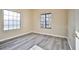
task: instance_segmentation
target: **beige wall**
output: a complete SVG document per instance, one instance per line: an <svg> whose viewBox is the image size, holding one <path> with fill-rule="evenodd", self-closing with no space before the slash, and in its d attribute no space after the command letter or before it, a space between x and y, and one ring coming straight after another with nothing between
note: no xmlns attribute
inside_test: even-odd
<svg viewBox="0 0 79 59"><path fill-rule="evenodd" d="M51 10L46 9L48 10L44 9L46 10L42 9L40 10L33 10L33 32L47 34L59 36L64 37L68 36L67 35L67 10L62 10L64 9L60 10L56 9L58 10L50 9ZM52 25L52 29L44 29L40 28L40 14L42 14L43 13L52 13L52 22L51 20Z"/></svg>
<svg viewBox="0 0 79 59"><path fill-rule="evenodd" d="M22 24L21 29L17 30L5 31L4 33L3 29L3 25L2 27L3 23L3 19L2 14L3 16L2 11L1 9L0 12L0 40L11 37L21 34L26 33L33 32L45 34L53 35L56 36L54 35L62 37L67 37L67 10L62 10L64 9L60 10L62 9L57 10L59 9L56 10L52 9L48 10L48 9L43 10L45 9L35 10L37 9L33 10L32 9L30 10L24 9L26 10L12 10L14 11L21 12L22 16L21 14L21 24L22 22L21 26ZM52 13L52 19L51 23L52 29L44 29L40 28L40 14L45 13L47 12Z"/></svg>
<svg viewBox="0 0 79 59"><path fill-rule="evenodd" d="M24 33L28 33L31 32L32 26L31 27L32 23L31 25L32 21L31 17L32 15L30 14L32 14L31 10L11 10L14 11L21 12L21 21L22 25L21 23L21 29L17 30L4 31L3 30L3 12L4 11L0 10L0 40L2 40L6 38L15 37L13 36L19 35Z"/></svg>

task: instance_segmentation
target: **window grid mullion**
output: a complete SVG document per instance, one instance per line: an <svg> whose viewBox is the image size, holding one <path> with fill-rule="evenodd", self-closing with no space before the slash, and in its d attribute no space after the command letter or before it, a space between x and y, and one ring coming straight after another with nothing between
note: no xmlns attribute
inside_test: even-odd
<svg viewBox="0 0 79 59"><path fill-rule="evenodd" d="M16 12L16 16L15 15L10 15L10 12L9 11L7 11L7 14L4 13L4 16L7 16L7 18L4 18L4 28L6 28L6 26L7 26L7 29L4 30L11 30L11 29L17 29L18 26L20 26L20 23L22 23L20 22L20 16L18 16L19 13ZM13 13L15 13L13 12ZM6 25L7 24L7 25Z"/></svg>
<svg viewBox="0 0 79 59"><path fill-rule="evenodd" d="M47 23L46 19L46 15L48 14L45 14L45 28L47 28L46 21Z"/></svg>

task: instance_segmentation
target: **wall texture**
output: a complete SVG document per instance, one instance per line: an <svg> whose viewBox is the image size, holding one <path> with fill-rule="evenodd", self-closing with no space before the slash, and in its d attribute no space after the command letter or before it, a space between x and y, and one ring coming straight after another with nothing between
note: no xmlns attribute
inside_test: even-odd
<svg viewBox="0 0 79 59"><path fill-rule="evenodd" d="M4 11L0 10L0 40L4 40L3 39L12 37L25 33L33 32L38 33L46 34L56 36L63 37L67 37L68 31L67 32L68 28L68 21L67 17L68 13L67 15L67 10L61 9L36 9L32 10L34 9L28 10L30 9L25 9L21 10L20 9L16 10L11 10L14 11L21 12L21 24L22 22L21 26L22 24L21 29L17 30L5 31L3 31L3 12ZM52 19L51 23L52 29L46 29L40 28L40 14L42 14L43 13L52 13Z"/></svg>
<svg viewBox="0 0 79 59"><path fill-rule="evenodd" d="M31 32L32 26L31 27L32 23L31 25L32 20L31 17L32 16L31 13L32 15L31 10L27 9L26 11L26 9L22 10L18 9L17 10L13 10L11 11L21 12L21 21L22 25L21 23L21 29L17 30L4 31L3 30L3 10L0 9L0 41L6 38L14 37L15 36L22 34Z"/></svg>
<svg viewBox="0 0 79 59"><path fill-rule="evenodd" d="M37 10L33 10L33 32L39 33L52 35L57 36L63 37L67 37L67 23L68 25L67 20L67 10L65 10L61 9L63 10L58 9L60 10L56 9L57 10L51 9L44 9L46 10L42 9L41 10L35 9ZM52 29L46 29L40 28L40 14L42 14L43 13L52 13L52 22L51 20Z"/></svg>

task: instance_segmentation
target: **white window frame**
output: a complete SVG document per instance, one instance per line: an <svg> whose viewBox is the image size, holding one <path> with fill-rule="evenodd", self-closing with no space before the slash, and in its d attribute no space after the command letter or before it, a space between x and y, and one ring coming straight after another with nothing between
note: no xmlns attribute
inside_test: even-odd
<svg viewBox="0 0 79 59"><path fill-rule="evenodd" d="M4 25L3 30L6 31L18 29L22 28L21 27L21 14L22 13L13 11L7 10L3 10L3 15Z"/></svg>
<svg viewBox="0 0 79 59"><path fill-rule="evenodd" d="M40 24L41 28L51 29L51 18L52 18L52 14L51 13L44 13L44 14L41 14ZM50 14L51 16L49 17ZM47 21L48 18L48 21ZM47 17L48 16L48 17Z"/></svg>

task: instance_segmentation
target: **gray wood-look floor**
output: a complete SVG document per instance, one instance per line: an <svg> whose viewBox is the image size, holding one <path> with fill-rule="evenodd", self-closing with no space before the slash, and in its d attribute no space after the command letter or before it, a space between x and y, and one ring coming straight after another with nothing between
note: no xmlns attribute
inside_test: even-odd
<svg viewBox="0 0 79 59"><path fill-rule="evenodd" d="M35 45L37 45L45 50L70 50L70 48L68 44L67 39L63 38L56 37L45 35L32 33L27 35L26 35L12 39L8 41L1 43L0 44L0 50L28 50L34 46Z"/></svg>

